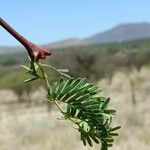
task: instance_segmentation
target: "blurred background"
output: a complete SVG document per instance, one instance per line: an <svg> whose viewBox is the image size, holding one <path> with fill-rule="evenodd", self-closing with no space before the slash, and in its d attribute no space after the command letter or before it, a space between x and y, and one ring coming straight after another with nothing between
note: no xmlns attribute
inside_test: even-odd
<svg viewBox="0 0 150 150"><path fill-rule="evenodd" d="M112 149L113 150L136 150L146 150L150 149L150 79L150 1L134 0L123 0L119 1L109 0L94 0L92 1L88 0L76 1L72 0L52 1L46 0L40 1L34 0L30 1L10 0L0 1L0 16L20 33L33 42L43 46L48 49L52 49L52 55L47 59L47 63L59 68L65 68L69 69L72 76L77 77L86 77L90 82L94 82L103 90L101 94L111 98L111 105L117 109L117 116L114 117L115 123L121 125L122 127ZM19 64L28 65L28 60L25 48L0 26L0 146L1 150L14 150L18 149L23 150L52 150L60 150L86 150L99 149L100 145L94 145L94 148L84 147L80 141L79 135L75 130L73 125L67 122L58 119L61 115L53 105L43 100L42 97L45 97L45 90L40 81L33 82L32 84L25 84L24 81L27 77L26 71ZM50 83L58 79L58 76L54 71L48 71Z"/></svg>

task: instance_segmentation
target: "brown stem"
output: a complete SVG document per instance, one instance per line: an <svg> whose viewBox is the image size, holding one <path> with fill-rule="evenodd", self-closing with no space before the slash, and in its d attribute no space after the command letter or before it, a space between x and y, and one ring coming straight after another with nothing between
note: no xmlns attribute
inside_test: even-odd
<svg viewBox="0 0 150 150"><path fill-rule="evenodd" d="M51 55L51 53L45 49L29 41L16 31L1 18L0 19L0 25L14 37L26 48L30 57L32 61L36 61L40 59L45 59L45 57Z"/></svg>
<svg viewBox="0 0 150 150"><path fill-rule="evenodd" d="M30 41L29 41L20 34L8 24L1 18L0 19L0 25L6 30L14 37L26 48L28 48L29 44Z"/></svg>

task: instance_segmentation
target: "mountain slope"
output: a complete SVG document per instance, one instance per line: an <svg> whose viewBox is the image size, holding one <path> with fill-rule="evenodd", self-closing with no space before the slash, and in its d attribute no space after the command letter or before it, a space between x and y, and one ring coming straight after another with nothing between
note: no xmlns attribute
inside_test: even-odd
<svg viewBox="0 0 150 150"><path fill-rule="evenodd" d="M80 39L76 39L72 38L71 40L71 38L69 39L63 40L52 43L45 45L46 47L57 48L74 47L75 46L87 45L86 41Z"/></svg>
<svg viewBox="0 0 150 150"><path fill-rule="evenodd" d="M112 43L123 42L127 41L131 41L141 39L145 39L150 38L150 23L129 23L127 24L122 24L115 27L111 29L101 33L96 34L90 37L83 39L78 39L72 38L60 41L57 41L57 42L44 45L43 46L47 48L61 48L72 47L88 45L93 44L97 44ZM11 53L24 51L26 50L22 47L0 47L0 54L4 54L3 53L7 54L11 54Z"/></svg>
<svg viewBox="0 0 150 150"><path fill-rule="evenodd" d="M51 49L58 49L62 48L71 47L82 46L87 45L86 41L78 39L67 39L65 40L64 40L48 44L42 45L44 47L49 49L53 48ZM21 46L21 43L20 46L8 47L0 47L0 54L11 54L15 52L21 52L25 51L24 52L26 51L24 47Z"/></svg>
<svg viewBox="0 0 150 150"><path fill-rule="evenodd" d="M6 47L0 47L0 54L10 54L18 52L22 52L25 51L25 48L21 46L11 46L13 47L9 46L10 47L4 46Z"/></svg>
<svg viewBox="0 0 150 150"><path fill-rule="evenodd" d="M105 43L120 42L129 41L133 40L149 38L150 36L150 23L127 23L129 24L125 24L119 25L109 30L102 33L99 33L90 37L85 39L89 44L98 44Z"/></svg>

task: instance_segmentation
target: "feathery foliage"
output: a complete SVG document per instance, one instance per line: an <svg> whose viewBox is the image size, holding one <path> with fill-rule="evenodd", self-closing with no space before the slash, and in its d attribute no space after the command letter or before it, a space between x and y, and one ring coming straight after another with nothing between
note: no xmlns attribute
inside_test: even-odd
<svg viewBox="0 0 150 150"><path fill-rule="evenodd" d="M115 131L120 128L119 126L114 128L110 127L112 119L112 115L114 115L116 111L112 109L110 109L108 105L110 101L110 98L107 98L99 96L101 90L96 86L91 83L88 83L86 79L82 78L84 79L79 78L75 79L72 78L68 80L64 80L61 77L60 81L55 82L49 87L47 96L49 100L56 103L58 102L62 102L66 104L66 110L61 111L63 114L65 119L68 119L75 123L78 127L78 131L80 132L81 139L84 145L88 144L87 143L91 146L93 146L93 142L97 143L101 142L101 150L107 150L109 146L110 147L111 147L114 140L113 137L119 135L113 131Z"/></svg>
<svg viewBox="0 0 150 150"><path fill-rule="evenodd" d="M31 75L30 79L25 80L25 82L28 82L33 81L37 79L44 79L47 86L47 97L48 101L53 102L58 108L63 115L63 119L72 121L78 127L76 128L80 134L81 141L82 141L84 145L88 145L92 147L93 146L93 142L98 144L101 143L101 150L106 150L113 145L114 137L119 135L115 132L121 127L119 126L111 128L112 118L114 114L115 116L116 111L115 110L110 108L109 106L110 98L101 96L100 97L101 91L98 86L88 82L85 78L79 78L75 79L69 76L68 74L68 70L66 69L57 69L54 67L44 64L39 63L35 63L31 62L31 67L21 66L23 67L28 71L27 73ZM46 74L44 70L44 67L48 67L54 70L58 73L59 73L61 77L59 81L57 81L53 82L50 86L46 75ZM63 103L65 107L63 110L60 106L59 103Z"/></svg>

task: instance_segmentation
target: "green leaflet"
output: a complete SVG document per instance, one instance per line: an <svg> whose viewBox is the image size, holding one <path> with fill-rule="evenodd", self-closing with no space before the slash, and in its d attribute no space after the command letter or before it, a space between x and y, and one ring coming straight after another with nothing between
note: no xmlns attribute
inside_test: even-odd
<svg viewBox="0 0 150 150"><path fill-rule="evenodd" d="M95 143L99 144L99 140L94 136L91 136L91 137Z"/></svg>
<svg viewBox="0 0 150 150"><path fill-rule="evenodd" d="M94 85L87 90L91 93L92 93L100 91L98 92L102 91L97 87L99 86L94 86Z"/></svg>
<svg viewBox="0 0 150 150"><path fill-rule="evenodd" d="M36 77L34 77L30 79L27 79L24 81L25 83L33 81L39 79Z"/></svg>
<svg viewBox="0 0 150 150"><path fill-rule="evenodd" d="M82 103L83 106L85 107L90 105L94 105L97 104L97 101L91 100L90 98L90 100Z"/></svg>
<svg viewBox="0 0 150 150"><path fill-rule="evenodd" d="M58 72L65 73L69 72L69 70L67 69L57 69Z"/></svg>
<svg viewBox="0 0 150 150"><path fill-rule="evenodd" d="M69 98L65 100L65 102L70 103L74 101L76 96L76 94L73 94L72 96L71 94Z"/></svg>
<svg viewBox="0 0 150 150"><path fill-rule="evenodd" d="M109 131L112 132L117 130L121 128L121 126L117 126L117 127L112 128L111 127Z"/></svg>
<svg viewBox="0 0 150 150"><path fill-rule="evenodd" d="M75 79L72 83L71 86L74 87L83 79L80 78Z"/></svg>
<svg viewBox="0 0 150 150"><path fill-rule="evenodd" d="M93 145L91 140L89 136L87 136L87 140L88 144L92 147Z"/></svg>
<svg viewBox="0 0 150 150"><path fill-rule="evenodd" d="M21 65L19 65L29 71L31 69L27 66Z"/></svg>
<svg viewBox="0 0 150 150"><path fill-rule="evenodd" d="M59 75L65 76L63 77L71 78L67 73L70 71L67 69L57 69L54 67L52 68L61 74Z"/></svg>
<svg viewBox="0 0 150 150"><path fill-rule="evenodd" d="M64 80L63 84L64 82L64 86L61 90L60 93L65 93L70 91L71 89L71 85L74 80L72 79L70 79L65 82ZM59 94L59 93L58 92L58 94Z"/></svg>
<svg viewBox="0 0 150 150"><path fill-rule="evenodd" d="M60 82L62 83L58 82L57 85L56 89L54 90L56 91L52 91L56 93L56 95L60 96L59 95L60 92L61 94L61 90L62 90L64 86L64 82ZM58 87L58 85L59 85L59 86Z"/></svg>
<svg viewBox="0 0 150 150"><path fill-rule="evenodd" d="M81 142L82 140L85 147L86 145L86 141L85 137L81 131L81 136L80 134L81 138Z"/></svg>
<svg viewBox="0 0 150 150"><path fill-rule="evenodd" d="M87 94L86 94L79 96L79 94L75 101L78 102L82 102L89 99L90 95L88 92Z"/></svg>
<svg viewBox="0 0 150 150"><path fill-rule="evenodd" d="M70 78L71 78L68 74L61 72L60 74L65 77Z"/></svg>
<svg viewBox="0 0 150 150"><path fill-rule="evenodd" d="M86 105L86 109L92 109L90 110L94 109L98 109L99 110L98 107L99 109L99 104L95 103L97 104L90 105ZM98 112L99 112L100 111L98 111Z"/></svg>
<svg viewBox="0 0 150 150"><path fill-rule="evenodd" d="M106 110L104 110L104 113L109 114L110 114L114 115L116 112L116 110L110 109Z"/></svg>
<svg viewBox="0 0 150 150"><path fill-rule="evenodd" d="M111 143L115 140L112 138L106 138L106 141L109 143Z"/></svg>
<svg viewBox="0 0 150 150"><path fill-rule="evenodd" d="M110 98L107 98L104 102L101 107L102 111L105 107L106 109L106 107L110 101Z"/></svg>
<svg viewBox="0 0 150 150"><path fill-rule="evenodd" d="M118 133L111 133L108 135L113 136L118 136Z"/></svg>

